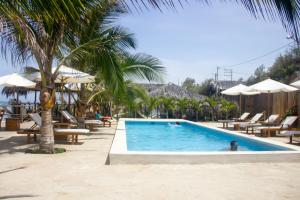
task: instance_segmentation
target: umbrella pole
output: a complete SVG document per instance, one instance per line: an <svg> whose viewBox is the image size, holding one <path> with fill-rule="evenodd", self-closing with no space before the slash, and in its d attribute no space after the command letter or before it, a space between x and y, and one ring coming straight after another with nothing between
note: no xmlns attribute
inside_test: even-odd
<svg viewBox="0 0 300 200"><path fill-rule="evenodd" d="M37 91L35 90L34 104L34 109L35 113L37 109L37 100L36 102L37 98Z"/></svg>
<svg viewBox="0 0 300 200"><path fill-rule="evenodd" d="M267 100L268 102L267 102L267 105L268 107L267 107L267 118L268 118L268 120L269 120L269 117L268 116L269 116L270 112L269 112L270 109L269 108L270 106L269 104L270 104L270 92L268 92L268 100ZM269 122L269 121L268 122Z"/></svg>
<svg viewBox="0 0 300 200"><path fill-rule="evenodd" d="M71 109L71 92L72 91L68 90L68 111L71 111L70 107Z"/></svg>
<svg viewBox="0 0 300 200"><path fill-rule="evenodd" d="M242 107L242 95L240 94L239 102L240 106L239 111L240 109L240 115L241 117Z"/></svg>

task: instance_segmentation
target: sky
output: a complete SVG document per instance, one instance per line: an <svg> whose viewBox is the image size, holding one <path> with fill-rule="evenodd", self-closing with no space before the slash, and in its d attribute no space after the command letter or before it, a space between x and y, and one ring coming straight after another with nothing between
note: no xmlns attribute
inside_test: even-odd
<svg viewBox="0 0 300 200"><path fill-rule="evenodd" d="M184 8L177 7L177 11L163 8L163 12L154 9L144 10L140 12L133 11L125 15L121 16L117 23L127 28L130 32L134 33L138 44L136 51L138 53L147 53L161 60L164 67L166 67L165 83L172 82L180 85L187 77L195 78L198 83L208 78L213 78L218 66L220 66L219 75L219 80L229 80L230 78L224 76L224 69L233 69L233 81L241 77L245 79L251 75L257 67L263 64L267 67L271 66L277 56L284 52L290 47L288 46L267 56L249 63L232 67L227 67L259 56L292 42L286 39L287 34L279 21L266 21L262 19L256 19L242 6L234 2L230 3L215 3L211 5L205 5L192 1L188 4L184 4ZM35 65L31 62L20 66L13 67L11 63L0 56L0 76L19 71L26 65Z"/></svg>
<svg viewBox="0 0 300 200"><path fill-rule="evenodd" d="M265 21L262 19L255 19L243 6L236 3L216 3L212 5L204 5L200 3L192 2L188 5L184 5L184 9L178 8L177 12L169 10L163 10L163 13L156 10L143 11L142 13L133 12L121 18L121 24L126 27L135 34L138 44L137 52L150 54L160 59L167 70L166 82L182 83L187 76L193 78L200 82L208 78L212 78L216 72L217 66L221 67L219 74L219 80L229 80L229 77L224 77L224 68L259 56L292 42L286 39L287 34L279 21L275 22ZM251 75L258 66L263 64L267 67L271 66L277 56L286 51L288 47L275 52L270 55L258 60L245 64L234 67L228 68L233 70L233 81L241 77L245 79Z"/></svg>

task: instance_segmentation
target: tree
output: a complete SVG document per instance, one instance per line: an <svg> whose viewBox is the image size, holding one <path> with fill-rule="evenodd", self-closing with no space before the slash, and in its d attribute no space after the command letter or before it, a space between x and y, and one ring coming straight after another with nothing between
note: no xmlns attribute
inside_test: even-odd
<svg viewBox="0 0 300 200"><path fill-rule="evenodd" d="M199 101L195 99L191 99L189 102L189 104L191 108L195 113L195 117L196 121L199 121L199 112L202 112L203 106L203 102L201 101Z"/></svg>
<svg viewBox="0 0 300 200"><path fill-rule="evenodd" d="M283 82L287 84L291 83L293 81L299 76L300 70L300 49L296 48L289 51L284 55L280 55L275 61L269 70L269 75L272 79Z"/></svg>
<svg viewBox="0 0 300 200"><path fill-rule="evenodd" d="M208 96L212 96L216 94L217 93L217 89L215 84L214 84L212 79L208 79L204 81L200 84L199 91L200 94Z"/></svg>
<svg viewBox="0 0 300 200"><path fill-rule="evenodd" d="M259 66L256 70L255 69L254 75L250 76L247 81L247 84L250 85L251 85L264 80L269 77L268 71L266 71L266 69L264 65Z"/></svg>
<svg viewBox="0 0 300 200"><path fill-rule="evenodd" d="M221 99L221 111L225 113L225 118L228 119L228 117L230 113L230 112L238 110L237 109L237 108L235 104L231 102L226 100L227 99Z"/></svg>
<svg viewBox="0 0 300 200"><path fill-rule="evenodd" d="M54 81L57 75L57 70L52 75L52 66L57 62L59 66L64 63L64 58L73 56L82 57L86 54L91 47L95 47L97 43L92 41L73 50L71 54L65 55L64 46L65 41L72 42L72 35L79 28L77 25L84 13L98 6L99 1L87 1L77 0L69 1L65 0L57 1L49 1L35 0L31 1L17 0L12 1L0 1L1 32L0 35L2 42L2 46L1 50L4 55L11 50L11 56L15 64L18 63L23 63L29 59L33 58L37 64L41 74L41 88L40 99L42 110L42 125L40 129L41 134L40 145L40 150L49 153L54 153L54 140L51 111L55 101L55 85Z"/></svg>
<svg viewBox="0 0 300 200"><path fill-rule="evenodd" d="M177 99L176 101L176 105L181 114L181 118L185 117L184 116L184 112L185 113L188 107L189 102L187 98L182 98L184 99Z"/></svg>
<svg viewBox="0 0 300 200"><path fill-rule="evenodd" d="M184 82L182 83L182 87L188 91L194 93L198 93L199 91L199 85L197 84L196 83L195 79L189 78L190 77L186 78Z"/></svg>
<svg viewBox="0 0 300 200"><path fill-rule="evenodd" d="M218 110L218 103L217 99L213 98L206 98L205 100L205 104L209 107L211 115L211 120L214 121L216 117Z"/></svg>
<svg viewBox="0 0 300 200"><path fill-rule="evenodd" d="M163 107L165 112L166 112L166 117L168 120L169 116L169 111L175 109L175 103L173 98L165 97L161 97L160 101Z"/></svg>

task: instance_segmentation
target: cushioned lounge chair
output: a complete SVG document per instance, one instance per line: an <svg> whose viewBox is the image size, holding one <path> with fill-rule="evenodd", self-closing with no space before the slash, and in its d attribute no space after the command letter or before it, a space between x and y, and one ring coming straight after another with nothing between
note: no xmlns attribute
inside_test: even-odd
<svg viewBox="0 0 300 200"><path fill-rule="evenodd" d="M240 128L245 128L248 126L246 125L253 124L257 123L263 116L263 113L258 113L252 117L249 121L243 122L234 122L230 123L234 126L234 129L240 130Z"/></svg>
<svg viewBox="0 0 300 200"><path fill-rule="evenodd" d="M219 123L220 121L223 125L223 128L228 128L228 124L234 122L244 121L249 117L250 113L246 112L244 113L238 118L234 118L231 120L218 120Z"/></svg>
<svg viewBox="0 0 300 200"><path fill-rule="evenodd" d="M286 130L282 131L278 134L275 135L280 136L288 136L289 138L289 143L291 143L291 145L294 141L300 143L300 129L298 128L291 128L290 130Z"/></svg>
<svg viewBox="0 0 300 200"><path fill-rule="evenodd" d="M261 134L262 135L270 137L271 136L271 132L278 132L280 134L281 131L286 130L290 130L295 121L297 120L298 116L288 116L279 124L281 125L275 126L268 126L258 127L257 130L260 130Z"/></svg>
<svg viewBox="0 0 300 200"><path fill-rule="evenodd" d="M78 126L78 122L76 118L67 111L65 110L61 111L61 112L63 116L68 122L69 123L59 123L57 124L71 126L76 127ZM84 123L85 127L90 126L88 127L93 128L95 126L99 126L103 125L103 122L99 120L84 120Z"/></svg>
<svg viewBox="0 0 300 200"><path fill-rule="evenodd" d="M259 121L256 123L252 123L246 124L244 125L246 129L246 133L248 134L250 129L251 131L252 129L252 135L254 132L254 128L264 126L272 126L276 125L277 121L278 123L279 115L277 114L272 114L274 115L270 115L269 118L263 121Z"/></svg>
<svg viewBox="0 0 300 200"><path fill-rule="evenodd" d="M37 139L37 134L41 133L40 132L40 128L42 124L42 120L40 115L37 113L28 113L29 117L34 121L34 125L27 129L16 132L19 134L26 134L27 136L27 143L31 142L30 141L31 135L35 136L34 137L34 141L38 140ZM72 144L77 143L78 141L78 135L80 134L84 134L89 133L89 130L87 129L80 129L62 128L54 128L54 135L62 135L69 136L69 134L72 138ZM57 123L54 123L54 127L55 125Z"/></svg>

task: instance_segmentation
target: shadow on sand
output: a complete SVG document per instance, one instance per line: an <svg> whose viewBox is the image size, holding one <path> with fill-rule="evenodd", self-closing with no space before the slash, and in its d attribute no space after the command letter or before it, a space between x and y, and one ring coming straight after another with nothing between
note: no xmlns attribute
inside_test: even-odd
<svg viewBox="0 0 300 200"><path fill-rule="evenodd" d="M19 194L21 195L12 195L0 196L0 200L5 199L9 199L22 198L37 197L37 195L23 194Z"/></svg>

